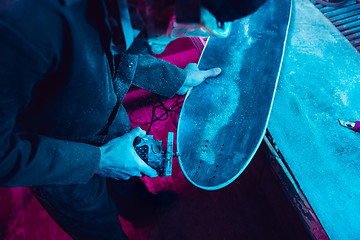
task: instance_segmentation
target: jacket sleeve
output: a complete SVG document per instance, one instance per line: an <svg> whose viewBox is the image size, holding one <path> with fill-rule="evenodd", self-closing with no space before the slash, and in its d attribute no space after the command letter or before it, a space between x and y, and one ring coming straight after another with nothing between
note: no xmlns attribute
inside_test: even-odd
<svg viewBox="0 0 360 240"><path fill-rule="evenodd" d="M173 97L183 84L185 80L186 76L186 71L172 64L160 59L158 59L150 55L138 55L136 70L132 84L138 87L159 95L170 98Z"/></svg>
<svg viewBox="0 0 360 240"><path fill-rule="evenodd" d="M32 87L38 82L42 80L51 65L46 56L40 53L37 48L5 23L0 21L0 129L0 186L13 186L11 187L57 184L65 184L86 183L94 174L98 166L100 158L100 151L97 147L85 144L60 140L26 132L19 133L14 129L17 129L17 117L22 110L30 103Z"/></svg>

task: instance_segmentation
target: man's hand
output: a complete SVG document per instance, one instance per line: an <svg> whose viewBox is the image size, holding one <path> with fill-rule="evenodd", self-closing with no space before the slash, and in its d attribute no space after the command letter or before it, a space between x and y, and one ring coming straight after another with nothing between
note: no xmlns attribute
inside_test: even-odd
<svg viewBox="0 0 360 240"><path fill-rule="evenodd" d="M145 136L146 132L138 127L127 133L122 136L117 138L110 141L106 144L100 147L101 157L99 167L96 173L101 176L106 177L110 177L115 179L119 179L126 180L133 176L141 176L144 174L150 177L154 177L158 176L157 172L145 163L137 154L133 146L133 143L136 137L140 137Z"/></svg>
<svg viewBox="0 0 360 240"><path fill-rule="evenodd" d="M210 77L215 77L221 73L221 69L219 68L214 68L207 70L199 70L198 65L194 63L191 63L187 65L185 69L187 73L187 76L184 83L180 89L178 90L177 94L183 95L192 87L198 86L200 84L207 78Z"/></svg>

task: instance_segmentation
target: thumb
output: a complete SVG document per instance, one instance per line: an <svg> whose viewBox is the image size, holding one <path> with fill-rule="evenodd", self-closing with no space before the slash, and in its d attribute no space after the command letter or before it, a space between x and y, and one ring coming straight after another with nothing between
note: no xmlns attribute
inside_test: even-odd
<svg viewBox="0 0 360 240"><path fill-rule="evenodd" d="M204 70L202 71L202 75L204 79L211 77L215 77L219 75L221 73L221 69L219 68L211 68L213 69Z"/></svg>
<svg viewBox="0 0 360 240"><path fill-rule="evenodd" d="M134 141L136 137L142 137L146 135L146 131L143 130L139 127L137 127L133 129L128 133L128 138L129 136L130 140Z"/></svg>
<svg viewBox="0 0 360 240"><path fill-rule="evenodd" d="M149 166L145 162L141 161L142 163L140 165L140 172L149 177L154 178L152 177L157 177L158 175L157 171Z"/></svg>

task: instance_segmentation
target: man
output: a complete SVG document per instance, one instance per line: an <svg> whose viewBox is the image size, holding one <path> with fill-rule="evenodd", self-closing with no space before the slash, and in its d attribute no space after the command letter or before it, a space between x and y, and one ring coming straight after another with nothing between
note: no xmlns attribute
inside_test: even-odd
<svg viewBox="0 0 360 240"><path fill-rule="evenodd" d="M0 7L0 163L0 186L31 186L36 197L61 228L75 239L127 239L120 226L118 214L125 199L135 205L146 204L149 208L168 203L167 199L161 198L164 194L151 195L138 179L131 178L144 174L150 177L157 177L156 171L144 163L136 154L133 147L133 139L146 133L138 127L130 131L129 119L121 103L131 84L170 98L176 93L183 94L190 88L199 84L208 77L214 77L220 73L219 68L200 72L194 64L183 70L148 55L121 54L130 47L140 29L154 50L163 48L172 38L201 31L210 35L225 35L230 26L223 23L246 15L257 9L263 1L252 1L239 3L235 0L221 1L196 1L195 6L188 5L191 1L180 1L180 6L175 7L175 2L162 0L154 1L129 1L130 13L127 9L125 1L85 0L44 0L24 1L0 0ZM167 25L157 27L158 21L152 19L160 13L164 14ZM209 28L205 23L212 18L219 24ZM173 11L178 11L176 19L182 24L171 23ZM202 21L196 26L187 22ZM187 14L188 6L195 10ZM162 37L167 31L167 39ZM232 18L227 18L227 11Z"/></svg>

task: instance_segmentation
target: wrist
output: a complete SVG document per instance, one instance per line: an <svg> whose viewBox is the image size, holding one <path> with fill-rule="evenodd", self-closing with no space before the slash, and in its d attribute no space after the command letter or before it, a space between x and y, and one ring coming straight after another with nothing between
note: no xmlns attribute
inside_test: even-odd
<svg viewBox="0 0 360 240"><path fill-rule="evenodd" d="M97 174L100 170L101 172L101 170L103 167L104 158L107 152L106 147L102 146L100 148L99 146L100 155L99 164L97 170Z"/></svg>

